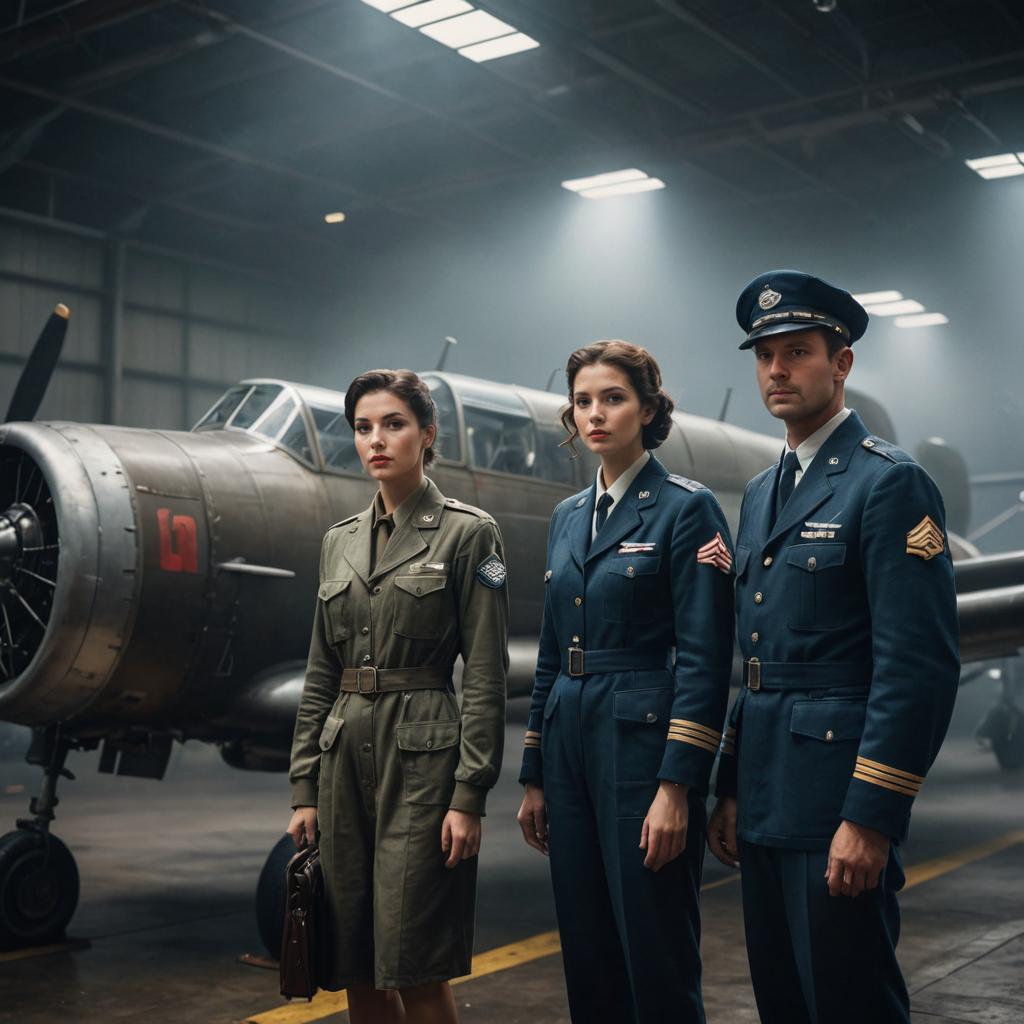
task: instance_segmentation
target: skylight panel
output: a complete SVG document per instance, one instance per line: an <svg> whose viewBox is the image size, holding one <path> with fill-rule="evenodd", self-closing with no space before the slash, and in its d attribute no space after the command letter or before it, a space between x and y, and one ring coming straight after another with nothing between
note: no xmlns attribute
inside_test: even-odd
<svg viewBox="0 0 1024 1024"><path fill-rule="evenodd" d="M456 49L515 32L515 27L484 11L476 10L419 29L422 33L449 47Z"/></svg>
<svg viewBox="0 0 1024 1024"><path fill-rule="evenodd" d="M944 314L938 313L924 313L916 315L904 316L897 317L893 322L895 327L902 328L917 328L943 325L948 323L948 319Z"/></svg>
<svg viewBox="0 0 1024 1024"><path fill-rule="evenodd" d="M418 3L411 7L407 7L392 14L392 18L409 27L418 28L422 26L453 17L473 10L472 5L464 0L428 0L428 2Z"/></svg>
<svg viewBox="0 0 1024 1024"><path fill-rule="evenodd" d="M519 32L458 49L460 55L478 63L514 54L538 47L540 43L525 34Z"/></svg>
<svg viewBox="0 0 1024 1024"><path fill-rule="evenodd" d="M865 305L865 309L871 316L894 316L923 313L926 308L919 302L912 299L875 304Z"/></svg>

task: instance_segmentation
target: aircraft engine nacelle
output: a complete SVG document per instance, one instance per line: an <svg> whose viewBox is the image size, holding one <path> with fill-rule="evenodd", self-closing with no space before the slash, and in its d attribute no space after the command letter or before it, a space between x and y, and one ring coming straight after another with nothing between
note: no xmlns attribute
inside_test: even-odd
<svg viewBox="0 0 1024 1024"><path fill-rule="evenodd" d="M79 736L98 735L112 729L162 730L207 739L223 738L228 724L217 717L230 707L253 675L270 664L306 657L321 534L335 512L319 478L284 453L248 434L166 432L56 423L13 423L0 427L0 719L32 726L64 721Z"/></svg>

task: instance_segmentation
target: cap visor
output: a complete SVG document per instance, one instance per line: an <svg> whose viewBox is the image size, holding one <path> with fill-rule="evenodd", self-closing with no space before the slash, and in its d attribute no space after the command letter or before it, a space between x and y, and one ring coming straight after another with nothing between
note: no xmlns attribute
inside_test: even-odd
<svg viewBox="0 0 1024 1024"><path fill-rule="evenodd" d="M749 349L759 340L765 337L789 333L813 330L821 330L827 334L831 334L827 324L811 323L804 319L796 321L780 321L765 325L749 334L743 343L739 346L740 350Z"/></svg>

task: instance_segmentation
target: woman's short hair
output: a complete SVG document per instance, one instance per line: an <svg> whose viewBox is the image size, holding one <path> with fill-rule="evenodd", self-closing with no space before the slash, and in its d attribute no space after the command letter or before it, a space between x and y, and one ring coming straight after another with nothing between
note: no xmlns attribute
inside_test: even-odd
<svg viewBox="0 0 1024 1024"><path fill-rule="evenodd" d="M582 367L602 363L616 367L627 376L643 407L653 407L655 412L651 422L642 428L642 443L645 450L658 448L667 438L671 430L674 402L663 388L660 368L654 357L643 347L621 340L607 340L596 342L578 349L571 354L566 365L566 373L569 403L561 412L561 421L569 436L564 443L576 454L574 442L579 436L573 417L575 377Z"/></svg>
<svg viewBox="0 0 1024 1024"><path fill-rule="evenodd" d="M368 394L380 391L390 392L406 404L422 429L436 424L437 410L427 384L413 371L406 369L375 369L361 374L354 378L346 390L344 407L345 417L350 427L354 430L355 409L360 398ZM436 438L434 443L424 451L424 465L428 466L436 459Z"/></svg>

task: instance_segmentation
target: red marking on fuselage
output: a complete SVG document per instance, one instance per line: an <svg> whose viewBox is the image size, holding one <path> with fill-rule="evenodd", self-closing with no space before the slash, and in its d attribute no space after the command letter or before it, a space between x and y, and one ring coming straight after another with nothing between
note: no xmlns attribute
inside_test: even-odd
<svg viewBox="0 0 1024 1024"><path fill-rule="evenodd" d="M197 529L195 519L187 515L172 515L171 509L157 509L157 514L160 536L160 568L166 571L175 572L198 573Z"/></svg>

